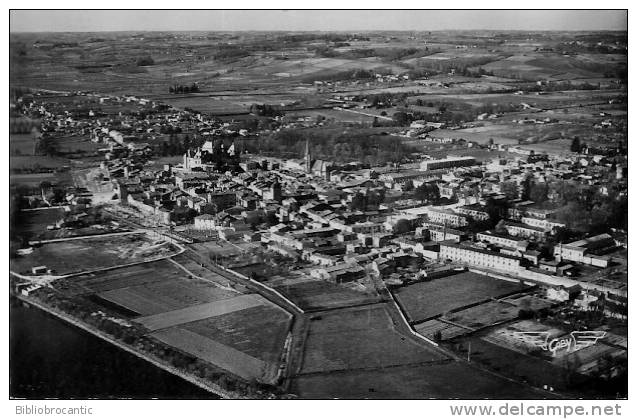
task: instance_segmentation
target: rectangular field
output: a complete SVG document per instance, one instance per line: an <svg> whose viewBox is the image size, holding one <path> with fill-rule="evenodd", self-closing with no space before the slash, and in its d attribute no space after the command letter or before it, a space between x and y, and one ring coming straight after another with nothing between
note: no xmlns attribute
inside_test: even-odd
<svg viewBox="0 0 637 419"><path fill-rule="evenodd" d="M318 280L309 280L311 281L299 282L289 285L279 285L274 288L287 297L304 310L316 310L347 306L375 302L380 300L377 295L368 294L356 291L341 285Z"/></svg>
<svg viewBox="0 0 637 419"><path fill-rule="evenodd" d="M248 308L267 304L263 298L258 295L253 294L249 294L203 304L192 306L148 316L138 318L136 321L152 331L168 328L182 324L196 321Z"/></svg>
<svg viewBox="0 0 637 419"><path fill-rule="evenodd" d="M249 355L185 329L181 328L172 328L153 333L152 336L167 344L220 367L247 380L258 379L267 382L271 382L275 377L267 367L266 363Z"/></svg>
<svg viewBox="0 0 637 419"><path fill-rule="evenodd" d="M115 303L146 316L184 308L190 306L207 303L233 297L238 294L218 288L211 284L200 281L187 280L176 276L168 280L112 290L100 294L101 298Z"/></svg>
<svg viewBox="0 0 637 419"><path fill-rule="evenodd" d="M430 363L445 360L446 356L418 344L400 334L394 327L391 319L384 305L374 305L344 311L332 312L314 318L311 322L306 342L301 374L343 370L384 368L397 365Z"/></svg>
<svg viewBox="0 0 637 419"><path fill-rule="evenodd" d="M480 302L489 298L493 298L521 291L528 288L517 283L496 279L471 272L465 272L458 274L433 280L428 282L421 282L397 289L394 294L409 320L414 322L426 320L454 309Z"/></svg>
<svg viewBox="0 0 637 419"><path fill-rule="evenodd" d="M244 309L194 322L183 325L183 328L238 350L251 356L271 364L276 364L280 358L291 320L291 315L277 308L265 306L258 306Z"/></svg>
<svg viewBox="0 0 637 419"><path fill-rule="evenodd" d="M66 281L79 287L83 293L102 293L118 289L149 284L162 281L171 276L179 274L176 269L171 271L169 263L162 261L142 264L96 273L83 275L72 278Z"/></svg>

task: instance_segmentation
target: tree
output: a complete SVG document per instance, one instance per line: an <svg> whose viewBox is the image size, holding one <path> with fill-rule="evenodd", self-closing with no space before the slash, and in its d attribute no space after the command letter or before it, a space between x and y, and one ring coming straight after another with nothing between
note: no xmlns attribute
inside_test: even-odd
<svg viewBox="0 0 637 419"><path fill-rule="evenodd" d="M425 202L436 200L440 198L440 192L438 186L434 183L423 183L417 188L414 193L414 197L424 203Z"/></svg>
<svg viewBox="0 0 637 419"><path fill-rule="evenodd" d="M500 192L505 195L507 199L512 200L518 198L519 194L518 187L514 182L509 181L507 182L502 182L500 185Z"/></svg>
<svg viewBox="0 0 637 419"><path fill-rule="evenodd" d="M411 121L409 116L406 112L398 111L400 112L395 112L392 117L393 120L396 126L404 126L409 125Z"/></svg>
<svg viewBox="0 0 637 419"><path fill-rule="evenodd" d="M571 143L570 149L572 152L579 153L581 150L581 143L579 138L578 137L574 137Z"/></svg>
<svg viewBox="0 0 637 419"><path fill-rule="evenodd" d="M408 232L412 230L412 224L409 220L403 219L399 219L401 220L398 220L393 229L394 233L397 234L403 234Z"/></svg>
<svg viewBox="0 0 637 419"><path fill-rule="evenodd" d="M521 193L521 199L525 200L529 200L530 198L530 194L532 182L532 176L531 174L527 174L527 175L521 183L522 190Z"/></svg>
<svg viewBox="0 0 637 419"><path fill-rule="evenodd" d="M408 192L413 191L415 187L412 180L407 180L409 181L406 181L402 188L402 189L404 192Z"/></svg>
<svg viewBox="0 0 637 419"><path fill-rule="evenodd" d="M359 192L357 192L352 198L352 200L350 204L350 209L354 211L358 210L361 211L365 211L367 206L367 201L366 196Z"/></svg>
<svg viewBox="0 0 637 419"><path fill-rule="evenodd" d="M545 202L548 198L548 193L549 191L548 186L545 182L537 183L533 182L530 186L529 194L529 199L539 204Z"/></svg>

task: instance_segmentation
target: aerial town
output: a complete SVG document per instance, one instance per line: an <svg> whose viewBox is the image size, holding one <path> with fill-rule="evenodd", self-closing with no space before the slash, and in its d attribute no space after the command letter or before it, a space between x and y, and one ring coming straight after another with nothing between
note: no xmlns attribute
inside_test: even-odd
<svg viewBox="0 0 637 419"><path fill-rule="evenodd" d="M30 34L11 34L10 159L10 282L15 297L74 323L213 393L228 398L621 398L627 395L627 236L628 210L626 33L383 32L375 33L162 33L58 34L57 38ZM112 47L131 50L126 62L113 62ZM262 46L273 38L279 39L274 50Z"/></svg>

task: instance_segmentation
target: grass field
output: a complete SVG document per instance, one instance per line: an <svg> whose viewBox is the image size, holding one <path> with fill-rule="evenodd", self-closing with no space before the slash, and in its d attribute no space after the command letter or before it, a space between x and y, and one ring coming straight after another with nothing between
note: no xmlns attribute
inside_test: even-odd
<svg viewBox="0 0 637 419"><path fill-rule="evenodd" d="M416 344L396 331L383 304L322 314L311 321L309 333L307 337L301 374L340 370L384 368L399 365L437 362L447 359L444 355Z"/></svg>
<svg viewBox="0 0 637 419"><path fill-rule="evenodd" d="M280 358L291 319L291 315L277 308L266 306L257 306L243 309L183 325L182 327L188 330L231 347L249 355L271 364L276 364Z"/></svg>
<svg viewBox="0 0 637 419"><path fill-rule="evenodd" d="M172 275L165 280L151 283L112 290L101 293L100 297L118 304L139 313L144 316L159 314L168 311L182 309L193 305L204 304L233 297L237 294L216 287L206 282L186 279L184 275Z"/></svg>
<svg viewBox="0 0 637 419"><path fill-rule="evenodd" d="M237 350L182 328L172 328L153 333L153 337L167 344L220 367L247 380L258 379L267 382L272 382L275 377L268 368L266 363Z"/></svg>
<svg viewBox="0 0 637 419"><path fill-rule="evenodd" d="M153 315L137 318L136 321L148 329L152 331L169 328L175 326L229 313L235 311L262 305L266 304L265 300L259 295L249 294L251 295L244 295L186 307L169 311L165 311Z"/></svg>
<svg viewBox="0 0 637 419"><path fill-rule="evenodd" d="M11 269L18 272L30 271L31 267L43 265L55 271L56 274L67 274L100 269L123 264L139 262L155 257L174 253L173 245L163 242L155 244L142 234L131 234L129 235L85 238L45 244L35 246L32 254L11 259Z"/></svg>
<svg viewBox="0 0 637 419"><path fill-rule="evenodd" d="M368 294L351 289L345 286L318 280L309 280L302 282L298 282L288 285L278 285L274 287L304 310L315 310L333 308L374 302L379 300L377 295Z"/></svg>
<svg viewBox="0 0 637 419"><path fill-rule="evenodd" d="M459 274L432 280L428 282L421 282L397 289L394 294L410 321L421 321L444 313L451 310L482 301L488 298L502 296L528 288L515 283L496 279L471 272L464 272Z"/></svg>
<svg viewBox="0 0 637 419"><path fill-rule="evenodd" d="M75 292L79 294L97 293L101 293L122 288L132 287L159 282L164 280L172 275L180 275L176 268L171 269L171 265L164 261L159 261L155 262L147 263L96 273L82 275L63 281L74 287Z"/></svg>

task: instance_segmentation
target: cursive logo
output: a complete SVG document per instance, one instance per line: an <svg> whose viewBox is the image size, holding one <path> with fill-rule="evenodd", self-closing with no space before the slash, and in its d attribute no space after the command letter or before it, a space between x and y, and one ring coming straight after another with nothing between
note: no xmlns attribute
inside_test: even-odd
<svg viewBox="0 0 637 419"><path fill-rule="evenodd" d="M551 352L554 357L559 350L567 353L574 352L594 344L600 339L605 338L606 331L574 331L567 335L556 338L550 339L550 332L514 332L513 335L524 342L538 347L544 350Z"/></svg>

